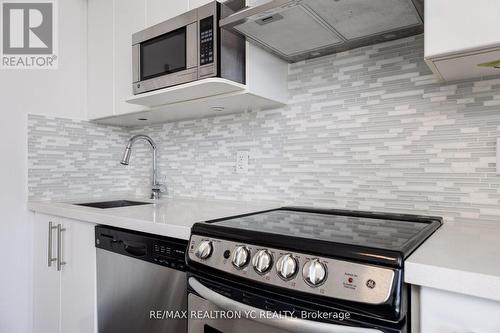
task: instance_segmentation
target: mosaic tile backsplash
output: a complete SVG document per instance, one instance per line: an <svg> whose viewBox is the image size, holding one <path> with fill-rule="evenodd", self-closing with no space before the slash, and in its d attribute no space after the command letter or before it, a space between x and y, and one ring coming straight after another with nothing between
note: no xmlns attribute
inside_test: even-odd
<svg viewBox="0 0 500 333"><path fill-rule="evenodd" d="M70 200L82 197L101 197L123 193L129 191L130 173L119 165L119 161L123 152L124 143L128 138L128 132L119 128L94 124L82 121L33 115L28 115L28 190L30 199L37 200Z"/></svg>
<svg viewBox="0 0 500 333"><path fill-rule="evenodd" d="M108 185L114 190L128 189L139 194L148 193L151 158L147 145L138 144L132 155L129 167L116 167L127 137L134 134L144 133L153 137L159 145L159 168L171 195L242 200L278 200L286 204L439 215L450 221L496 221L500 219L500 175L496 175L496 138L500 136L500 77L448 83L438 82L423 60L423 36L417 36L296 63L289 66L289 105L285 108L148 126L143 128L121 129L82 122L30 117L30 170L29 177L30 197L57 195L57 190L73 191L96 190L102 192ZM247 175L235 173L236 151L248 151L251 156ZM68 150L81 161L77 165L70 156L45 152ZM88 139L107 149L100 154L91 150ZM61 126L78 126L78 132L54 130ZM65 185L57 188L58 178L64 174ZM86 138L87 133L96 133L93 138ZM52 142L43 136L47 131ZM58 167L66 171L57 173Z"/></svg>

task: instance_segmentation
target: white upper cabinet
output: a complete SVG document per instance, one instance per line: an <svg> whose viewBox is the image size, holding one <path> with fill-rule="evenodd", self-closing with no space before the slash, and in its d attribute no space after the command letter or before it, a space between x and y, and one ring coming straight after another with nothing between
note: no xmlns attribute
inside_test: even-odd
<svg viewBox="0 0 500 333"><path fill-rule="evenodd" d="M143 107L132 105L124 101L132 94L132 55L131 51L132 39L132 34L146 27L146 1L130 0L88 0L88 87L87 91L88 116L91 120L133 112L142 111Z"/></svg>
<svg viewBox="0 0 500 333"><path fill-rule="evenodd" d="M500 15L500 2L497 0L476 0L472 2L468 1L444 0L429 0L425 2L425 47L426 56L436 56L453 52L459 52L480 47L486 47L500 44L500 35L498 31L498 26Z"/></svg>
<svg viewBox="0 0 500 333"><path fill-rule="evenodd" d="M114 94L115 106L114 114L116 115L139 111L144 108L124 102L132 93L132 53L131 49L132 41L132 34L146 27L146 9L143 1L131 0L115 0L114 19L115 24L114 35L114 84L115 90ZM175 1L162 1L169 3Z"/></svg>
<svg viewBox="0 0 500 333"><path fill-rule="evenodd" d="M114 8L113 4L113 0L88 0L88 56L87 93L87 117L90 119L102 118L113 114L114 108L113 94L114 89L113 66L114 66L113 47L113 12Z"/></svg>
<svg viewBox="0 0 500 333"><path fill-rule="evenodd" d="M146 0L146 10L147 26L151 26L183 13L189 10L189 0Z"/></svg>
<svg viewBox="0 0 500 333"><path fill-rule="evenodd" d="M500 14L500 1L493 0L460 1L452 0L427 0L425 4L425 58L432 70L441 78L445 80L455 80L500 74L500 69L494 69L496 61L500 66L500 36L498 29Z"/></svg>
<svg viewBox="0 0 500 333"><path fill-rule="evenodd" d="M204 5L212 1L213 0L189 0L189 8L190 10Z"/></svg>

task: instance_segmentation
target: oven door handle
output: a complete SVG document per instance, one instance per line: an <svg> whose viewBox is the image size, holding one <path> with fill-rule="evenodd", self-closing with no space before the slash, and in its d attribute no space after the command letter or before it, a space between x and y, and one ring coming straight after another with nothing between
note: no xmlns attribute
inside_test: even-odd
<svg viewBox="0 0 500 333"><path fill-rule="evenodd" d="M256 316L256 318L247 318L267 325L291 332L304 333L302 332L317 333L384 333L377 329L351 327L307 320L290 317L272 318L261 318L261 316ZM264 310L241 303L220 294L203 285L195 277L190 277L188 281L190 286L202 297L211 302L219 307L228 311L251 312L260 312Z"/></svg>

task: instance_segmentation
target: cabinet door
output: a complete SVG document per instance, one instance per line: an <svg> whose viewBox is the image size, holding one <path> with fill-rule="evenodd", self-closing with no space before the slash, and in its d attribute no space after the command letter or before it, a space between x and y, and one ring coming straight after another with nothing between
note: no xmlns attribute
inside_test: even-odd
<svg viewBox="0 0 500 333"><path fill-rule="evenodd" d="M482 333L496 333L500 332L500 322L499 318L500 310L500 302L475 297L429 288L421 288L420 295L420 325L422 333L469 333L473 332Z"/></svg>
<svg viewBox="0 0 500 333"><path fill-rule="evenodd" d="M146 0L146 10L147 26L155 25L156 24L183 13L189 10L189 0Z"/></svg>
<svg viewBox="0 0 500 333"><path fill-rule="evenodd" d="M82 333L89 333L96 332L96 301L95 297L96 293L96 252L94 244L94 224L85 222L63 219L61 223L66 230L62 234L61 245L62 243L62 259L66 263L62 266L61 275L61 332Z"/></svg>
<svg viewBox="0 0 500 333"><path fill-rule="evenodd" d="M51 263L51 267L48 266L49 230L49 222L56 226L58 221L52 217L37 213L35 216L34 230L33 281L33 319L34 333L60 333L60 275L57 270L55 261ZM56 257L57 241L56 230L51 230L52 248L52 256Z"/></svg>
<svg viewBox="0 0 500 333"><path fill-rule="evenodd" d="M115 52L114 63L115 69L114 73L115 99L115 114L122 114L132 112L136 112L144 109L144 107L127 103L125 100L133 94L132 87L132 34L145 28L146 24L145 14L146 10L144 1L130 0L121 0L115 4L115 30L114 28Z"/></svg>
<svg viewBox="0 0 500 333"><path fill-rule="evenodd" d="M114 0L88 0L88 64L87 95L87 118L94 119L112 116L114 112L113 63L113 21Z"/></svg>
<svg viewBox="0 0 500 333"><path fill-rule="evenodd" d="M500 44L500 36L498 33L498 25L500 13L500 2L496 0L459 1L453 0L433 0L425 2L425 57L435 57L450 53L460 53L467 50L486 47Z"/></svg>

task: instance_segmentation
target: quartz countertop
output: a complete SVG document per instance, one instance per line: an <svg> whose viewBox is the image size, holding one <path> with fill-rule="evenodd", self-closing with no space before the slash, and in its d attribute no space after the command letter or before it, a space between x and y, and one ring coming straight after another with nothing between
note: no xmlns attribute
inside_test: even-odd
<svg viewBox="0 0 500 333"><path fill-rule="evenodd" d="M28 202L28 208L33 211L61 217L111 226L187 240L190 236L190 229L194 223L279 208L280 204L269 202L243 202L228 200L220 200L189 198L168 198L155 201L147 199L127 196L128 197L91 199L68 202L42 202L32 201ZM118 199L135 201L150 202L154 204L134 206L103 209L74 205L74 203L109 201Z"/></svg>
<svg viewBox="0 0 500 333"><path fill-rule="evenodd" d="M470 223L446 222L422 245L405 261L405 282L416 285L433 288L500 301L500 224L490 223Z"/></svg>
<svg viewBox="0 0 500 333"><path fill-rule="evenodd" d="M500 301L500 224L490 223L468 223L446 222L405 261L405 282L415 285L433 288ZM188 240L193 223L280 208L279 202L241 202L229 200L220 200L189 198L168 198L157 201L141 198L127 196L118 198L105 198L72 202L45 202L29 201L28 208L33 211L78 220ZM106 201L118 199L149 202L154 204L104 209L73 205L76 203Z"/></svg>

